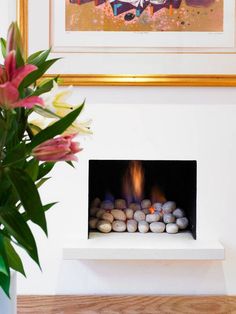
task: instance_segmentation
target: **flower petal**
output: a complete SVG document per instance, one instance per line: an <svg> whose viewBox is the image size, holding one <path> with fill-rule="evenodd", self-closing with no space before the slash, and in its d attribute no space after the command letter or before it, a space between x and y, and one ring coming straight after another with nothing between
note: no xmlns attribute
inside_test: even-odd
<svg viewBox="0 0 236 314"><path fill-rule="evenodd" d="M5 67L7 74L7 78L10 82L12 78L14 73L15 73L16 69L16 58L15 51L12 51L6 56L5 61Z"/></svg>
<svg viewBox="0 0 236 314"><path fill-rule="evenodd" d="M1 82L1 78L3 75L4 71L2 65L0 65L0 80Z"/></svg>
<svg viewBox="0 0 236 314"><path fill-rule="evenodd" d="M21 67L15 70L15 72L13 74L12 80L11 80L13 85L18 88L18 87L25 77L31 73L32 72L38 69L37 68L37 67L33 65L29 64L26 65Z"/></svg>
<svg viewBox="0 0 236 314"><path fill-rule="evenodd" d="M17 102L12 105L12 108L20 107L24 107L30 109L36 105L41 105L43 106L44 104L42 98L36 96L32 96L24 99L21 99Z"/></svg>
<svg viewBox="0 0 236 314"><path fill-rule="evenodd" d="M93 134L93 133L90 128L90 123L91 125L92 120L87 120L89 121L81 122L75 122L68 128L66 130L63 134L66 135L66 134L75 133L79 133L81 135Z"/></svg>
<svg viewBox="0 0 236 314"><path fill-rule="evenodd" d="M19 93L17 89L9 82L0 85L0 106L12 107L11 106L11 104L15 103L18 99L19 97Z"/></svg>
<svg viewBox="0 0 236 314"><path fill-rule="evenodd" d="M70 97L72 95L73 91L73 87L71 86L69 86L69 87L63 90L56 94L53 102L54 103L54 107L57 103L65 103L66 99Z"/></svg>
<svg viewBox="0 0 236 314"><path fill-rule="evenodd" d="M59 160L60 161L78 161L78 157L76 155L72 154L68 154L66 155Z"/></svg>
<svg viewBox="0 0 236 314"><path fill-rule="evenodd" d="M75 154L83 150L84 149L80 148L80 146L79 142L71 142L70 148L72 153Z"/></svg>

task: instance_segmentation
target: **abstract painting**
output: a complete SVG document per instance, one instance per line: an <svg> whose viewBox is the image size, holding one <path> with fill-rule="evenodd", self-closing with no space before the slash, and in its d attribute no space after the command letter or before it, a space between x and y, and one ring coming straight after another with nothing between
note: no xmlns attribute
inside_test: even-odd
<svg viewBox="0 0 236 314"><path fill-rule="evenodd" d="M103 31L107 32L112 31L127 32L125 31L136 32L224 32L224 0L65 0L66 8L66 31Z"/></svg>

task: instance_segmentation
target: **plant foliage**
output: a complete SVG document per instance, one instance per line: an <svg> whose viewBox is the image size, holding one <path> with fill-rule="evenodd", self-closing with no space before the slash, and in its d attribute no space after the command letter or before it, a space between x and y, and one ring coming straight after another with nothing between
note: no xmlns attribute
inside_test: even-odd
<svg viewBox="0 0 236 314"><path fill-rule="evenodd" d="M29 122L29 118L37 107L46 114L50 113L49 109L44 106L41 96L53 89L58 77L37 84L37 81L58 59L50 59L50 50L36 52L24 60L18 26L14 23L10 26L7 40L0 38L0 45L4 62L0 67L0 286L9 297L11 269L25 275L23 263L17 248L23 248L32 259L40 266L37 246L35 238L31 229L31 222L39 226L47 236L47 223L45 214L55 203L43 205L39 192L39 187L49 179L48 175L57 161L64 160L70 163L74 159L73 152L64 156L59 156L55 150L58 146L58 137L70 127L80 114L85 104L83 104L64 116L59 116L51 112L51 116L57 119L44 129L37 127ZM72 141L70 137L61 137L60 141ZM7 72L10 64L13 70L15 65L15 73ZM55 151L48 155L51 142ZM37 155L33 152L38 146Z"/></svg>

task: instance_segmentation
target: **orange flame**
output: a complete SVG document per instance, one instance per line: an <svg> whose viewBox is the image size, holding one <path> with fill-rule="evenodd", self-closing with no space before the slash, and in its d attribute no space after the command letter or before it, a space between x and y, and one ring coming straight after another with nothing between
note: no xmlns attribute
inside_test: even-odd
<svg viewBox="0 0 236 314"><path fill-rule="evenodd" d="M133 193L136 199L141 199L143 191L144 179L144 173L141 162L139 161L132 161L130 164L130 170L131 182L133 190Z"/></svg>
<svg viewBox="0 0 236 314"><path fill-rule="evenodd" d="M155 211L154 207L150 207L152 208L149 208L150 214L154 214L155 212Z"/></svg>
<svg viewBox="0 0 236 314"><path fill-rule="evenodd" d="M141 161L131 161L127 170L126 174L124 175L123 182L123 191L127 200L132 201L133 199L141 201L143 195L144 179L144 172Z"/></svg>
<svg viewBox="0 0 236 314"><path fill-rule="evenodd" d="M165 203L167 200L164 193L161 190L158 186L154 186L152 189L151 194L151 198L152 204L157 202L160 203Z"/></svg>

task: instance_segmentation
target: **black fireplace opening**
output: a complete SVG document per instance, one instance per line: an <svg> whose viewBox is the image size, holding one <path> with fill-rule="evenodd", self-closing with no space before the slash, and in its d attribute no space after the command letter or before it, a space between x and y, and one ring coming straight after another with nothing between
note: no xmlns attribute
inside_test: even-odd
<svg viewBox="0 0 236 314"><path fill-rule="evenodd" d="M140 222L142 215L140 211L145 213L145 218L142 220L148 220L148 232L151 232L155 227L160 228L163 224L163 218L168 224L168 218L170 221L169 230L173 230L178 219L187 218L188 224L185 229L179 228L178 232L183 232L190 231L195 240L197 236L196 230L197 226L196 215L197 183L197 164L196 160L89 160L89 202L88 206L89 214L89 232L93 231L100 232L98 225L103 228L105 233L112 232L117 229L118 232L136 232L144 230L147 226L147 222ZM128 219L133 221L137 218L136 231L128 228ZM131 207L134 214L138 209L137 217L132 217L132 211L127 211ZM126 222L122 211L127 214ZM168 212L168 206L175 206ZM151 227L152 218L154 222ZM174 211L179 208L181 211ZM133 223L130 221L130 228ZM167 231L167 224L166 225L165 232ZM176 213L175 218L172 215ZM107 226L104 225L107 220Z"/></svg>

